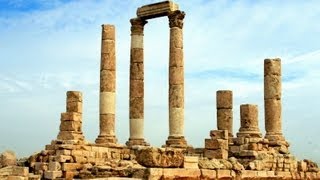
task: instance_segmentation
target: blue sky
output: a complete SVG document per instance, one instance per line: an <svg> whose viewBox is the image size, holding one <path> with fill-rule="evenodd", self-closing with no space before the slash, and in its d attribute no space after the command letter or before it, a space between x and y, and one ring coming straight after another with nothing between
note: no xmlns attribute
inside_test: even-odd
<svg viewBox="0 0 320 180"><path fill-rule="evenodd" d="M189 143L196 147L203 146L204 138L208 138L210 129L216 129L215 92L221 89L234 90L234 133L239 130L239 106L244 103L259 104L259 128L264 134L263 89L263 58L278 57L282 58L283 76L283 131L287 139L291 144L291 150L299 159L310 158L320 162L320 146L317 139L320 134L317 127L320 126L319 97L320 85L319 63L320 53L320 24L316 23L320 17L320 1L246 1L176 1L186 13L184 32L185 60L185 134ZM150 0L133 1L129 0L120 1L116 0L76 1L16 0L10 1L0 0L0 117L1 121L0 132L0 150L11 149L24 156L43 149L45 145L57 137L60 113L65 111L65 91L70 90L81 90L84 94L84 111L83 130L87 139L93 143L98 134L98 109L100 46L101 24L115 24L117 33L117 109L116 132L120 143L125 143L129 135L128 118L130 26L129 19L135 16L136 7L156 1ZM152 145L161 146L168 136L168 45L169 31L167 17L148 21L145 31L145 137Z"/></svg>

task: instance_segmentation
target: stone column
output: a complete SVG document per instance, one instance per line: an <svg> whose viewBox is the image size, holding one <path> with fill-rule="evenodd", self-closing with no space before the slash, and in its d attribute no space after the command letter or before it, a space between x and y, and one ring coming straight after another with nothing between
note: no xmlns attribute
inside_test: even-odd
<svg viewBox="0 0 320 180"><path fill-rule="evenodd" d="M187 143L184 137L184 71L183 48L183 20L185 16L184 12L178 10L173 12L168 15L169 19L170 33L169 72L169 136L166 142L166 146L175 147L186 147Z"/></svg>
<svg viewBox="0 0 320 180"><path fill-rule="evenodd" d="M269 139L269 141L283 141L285 140L282 134L282 124L281 120L282 116L281 113L281 59L278 58L274 59L264 59L264 94L265 116L265 126L266 134L265 138Z"/></svg>
<svg viewBox="0 0 320 180"><path fill-rule="evenodd" d="M131 25L131 37L130 72L130 90L129 107L130 129L130 135L129 139L125 144L129 146L136 145L145 145L143 146L150 145L144 141L144 135L144 67L143 37L144 25L148 22L140 18L130 19Z"/></svg>
<svg viewBox="0 0 320 180"><path fill-rule="evenodd" d="M221 90L216 92L216 98L217 118L217 126L218 130L228 130L228 135L229 137L233 137L233 113L232 109L233 105L233 96L232 91L228 90Z"/></svg>
<svg viewBox="0 0 320 180"><path fill-rule="evenodd" d="M115 43L115 27L112 25L102 25L102 36L101 53L100 76L100 113L99 120L100 132L95 142L98 144L113 145L117 143L117 140L115 134L115 106L116 92L115 94L116 88L116 66Z"/></svg>
<svg viewBox="0 0 320 180"><path fill-rule="evenodd" d="M59 133L57 137L57 141L61 141L62 143L73 144L77 144L83 142L84 138L82 131L82 93L78 91L68 91L67 94L66 107L66 111L65 113L61 113L61 120L60 129Z"/></svg>
<svg viewBox="0 0 320 180"><path fill-rule="evenodd" d="M240 105L240 110L241 126L238 133L237 134L238 137L246 137L261 138L262 136L259 129L258 124L258 107L257 105L247 104L242 104L244 105Z"/></svg>

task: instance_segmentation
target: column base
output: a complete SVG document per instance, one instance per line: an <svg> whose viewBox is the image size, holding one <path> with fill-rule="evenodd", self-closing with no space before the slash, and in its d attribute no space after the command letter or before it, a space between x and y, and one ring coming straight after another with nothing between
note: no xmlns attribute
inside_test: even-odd
<svg viewBox="0 0 320 180"><path fill-rule="evenodd" d="M96 144L109 146L113 146L117 144L117 138L115 136L99 135L95 141Z"/></svg>
<svg viewBox="0 0 320 180"><path fill-rule="evenodd" d="M146 142L143 138L129 138L129 139L126 143L126 144L128 147L137 146L150 146L150 144Z"/></svg>
<svg viewBox="0 0 320 180"><path fill-rule="evenodd" d="M262 138L262 134L258 131L241 131L237 133L237 137L241 137L254 138Z"/></svg>
<svg viewBox="0 0 320 180"><path fill-rule="evenodd" d="M169 136L168 139L167 141L166 139L166 144L162 146L165 147L181 148L187 148L188 146L187 142L184 137L184 136L177 137L173 136Z"/></svg>
<svg viewBox="0 0 320 180"><path fill-rule="evenodd" d="M265 138L269 140L269 145L272 146L279 146L284 145L288 147L289 147L289 143L285 140L285 138L282 133L266 133Z"/></svg>

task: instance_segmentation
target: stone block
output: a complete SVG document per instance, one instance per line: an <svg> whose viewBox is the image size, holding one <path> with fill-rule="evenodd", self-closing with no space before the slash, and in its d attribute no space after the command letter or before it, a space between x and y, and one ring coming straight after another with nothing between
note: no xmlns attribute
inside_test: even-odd
<svg viewBox="0 0 320 180"><path fill-rule="evenodd" d="M275 58L273 59L265 59L264 62L264 75L279 75L280 77L281 73L281 59L279 58Z"/></svg>
<svg viewBox="0 0 320 180"><path fill-rule="evenodd" d="M216 92L216 108L219 109L232 109L233 107L233 96L232 91L228 90L220 90Z"/></svg>
<svg viewBox="0 0 320 180"><path fill-rule="evenodd" d="M40 162L35 162L34 170L35 169L37 171L47 171L48 169L48 163Z"/></svg>
<svg viewBox="0 0 320 180"><path fill-rule="evenodd" d="M136 159L139 164L143 166L153 168L157 167L168 168L175 168L182 167L184 159L183 150L170 148L163 149L159 148L153 148L149 147L151 148L144 148L137 151L136 155Z"/></svg>
<svg viewBox="0 0 320 180"><path fill-rule="evenodd" d="M49 162L48 167L49 167L49 171L60 171L61 169L61 164L58 162Z"/></svg>
<svg viewBox="0 0 320 180"><path fill-rule="evenodd" d="M228 150L222 149L215 150L211 150L205 149L204 154L204 156L210 159L228 159Z"/></svg>
<svg viewBox="0 0 320 180"><path fill-rule="evenodd" d="M239 156L242 157L257 157L258 155L257 151L247 150L242 150L241 152L240 150Z"/></svg>
<svg viewBox="0 0 320 180"><path fill-rule="evenodd" d="M183 167L186 168L199 169L198 163L199 161L199 157L195 156L184 156L184 160Z"/></svg>
<svg viewBox="0 0 320 180"><path fill-rule="evenodd" d="M201 173L200 169L194 169L176 168L164 168L163 171L163 178L166 179L173 179L171 178L178 179L187 179L185 178L192 179L199 179L201 175Z"/></svg>
<svg viewBox="0 0 320 180"><path fill-rule="evenodd" d="M307 163L304 161L298 161L298 171L306 172L307 170Z"/></svg>
<svg viewBox="0 0 320 180"><path fill-rule="evenodd" d="M220 139L205 139L205 149L213 150L222 149L228 150L228 140Z"/></svg>
<svg viewBox="0 0 320 180"><path fill-rule="evenodd" d="M143 81L144 79L144 63L140 62L134 62L130 63L130 80L141 80ZM133 81L129 81L131 82Z"/></svg>
<svg viewBox="0 0 320 180"><path fill-rule="evenodd" d="M115 52L112 52L108 51L110 52L105 52L101 53L101 60L100 67L100 71L104 70L108 70L115 71L116 69L116 57Z"/></svg>
<svg viewBox="0 0 320 180"><path fill-rule="evenodd" d="M281 171L277 171L276 174L277 177L281 177L283 179L293 179L291 173L289 172Z"/></svg>
<svg viewBox="0 0 320 180"><path fill-rule="evenodd" d="M265 75L264 78L264 99L281 99L281 76L275 75Z"/></svg>
<svg viewBox="0 0 320 180"><path fill-rule="evenodd" d="M149 175L148 178L151 179L160 179L162 177L163 173L163 169L161 168L148 168L147 170Z"/></svg>
<svg viewBox="0 0 320 180"><path fill-rule="evenodd" d="M130 80L130 97L132 98L136 98L138 97L143 98L144 96L144 81L142 80Z"/></svg>
<svg viewBox="0 0 320 180"><path fill-rule="evenodd" d="M184 58L183 49L177 48L174 48L170 49L170 54L169 52L170 57L169 66L172 67L183 67L184 65Z"/></svg>
<svg viewBox="0 0 320 180"><path fill-rule="evenodd" d="M207 180L212 179L216 179L217 175L217 171L215 170L204 169L200 169L201 171L201 179L209 179Z"/></svg>
<svg viewBox="0 0 320 180"><path fill-rule="evenodd" d="M63 171L63 176L66 180L71 179L75 179L73 178L79 174L79 172L77 171Z"/></svg>
<svg viewBox="0 0 320 180"><path fill-rule="evenodd" d="M103 70L101 71L100 72L100 92L115 92L116 88L116 71L110 70Z"/></svg>
<svg viewBox="0 0 320 180"><path fill-rule="evenodd" d="M241 179L251 178L259 176L258 175L258 171L246 170L244 171L242 171L241 175Z"/></svg>
<svg viewBox="0 0 320 180"><path fill-rule="evenodd" d="M102 40L101 43L101 53L106 53L115 54L115 40Z"/></svg>
<svg viewBox="0 0 320 180"><path fill-rule="evenodd" d="M241 123L241 127L239 131L245 131L250 130L250 131L254 130L258 130L258 107L257 105L249 104L242 104L241 106L240 104L240 109Z"/></svg>
<svg viewBox="0 0 320 180"><path fill-rule="evenodd" d="M211 130L210 133L210 137L213 139L223 139L228 140L229 136L228 135L228 130Z"/></svg>
<svg viewBox="0 0 320 180"><path fill-rule="evenodd" d="M82 169L83 165L84 164L76 163L63 163L62 166L62 170L65 171L71 171L78 170Z"/></svg>
<svg viewBox="0 0 320 180"><path fill-rule="evenodd" d="M169 107L178 108L184 108L184 86L182 85L172 85L170 86L169 87Z"/></svg>
<svg viewBox="0 0 320 180"><path fill-rule="evenodd" d="M102 27L102 40L115 40L115 26L113 25L107 24L103 24Z"/></svg>
<svg viewBox="0 0 320 180"><path fill-rule="evenodd" d="M17 176L11 175L7 177L6 180L28 180L28 177Z"/></svg>
<svg viewBox="0 0 320 180"><path fill-rule="evenodd" d="M266 130L272 131L281 132L281 108L281 102L280 100L272 99L266 99L265 101L264 99L265 109L265 122Z"/></svg>
<svg viewBox="0 0 320 180"><path fill-rule="evenodd" d="M217 171L217 179L228 179L226 178L230 179L229 178L231 179L232 178L231 174L231 170L223 170L219 169L215 171Z"/></svg>
<svg viewBox="0 0 320 180"><path fill-rule="evenodd" d="M44 177L47 179L56 179L62 177L62 171L45 171L44 173Z"/></svg>
<svg viewBox="0 0 320 180"><path fill-rule="evenodd" d="M170 13L179 9L179 6L175 3L171 1L162 1L164 2L160 2L147 5L140 7L137 10L137 16L140 18L146 19L155 18L163 16L167 16Z"/></svg>
<svg viewBox="0 0 320 180"><path fill-rule="evenodd" d="M82 130L82 123L79 121L61 121L60 126L60 131L70 131L81 132Z"/></svg>
<svg viewBox="0 0 320 180"><path fill-rule="evenodd" d="M82 113L82 102L67 102L66 111L69 112L73 112Z"/></svg>
<svg viewBox="0 0 320 180"><path fill-rule="evenodd" d="M67 102L81 102L83 101L82 94L80 91L67 91Z"/></svg>
<svg viewBox="0 0 320 180"><path fill-rule="evenodd" d="M169 67L169 84L172 85L183 85L184 83L184 67Z"/></svg>
<svg viewBox="0 0 320 180"><path fill-rule="evenodd" d="M67 162L73 162L74 161L72 157L73 156L60 155L58 156L56 156L55 160L58 162L64 163Z"/></svg>
<svg viewBox="0 0 320 180"><path fill-rule="evenodd" d="M144 98L142 97L137 97L135 98L130 98L130 119L139 119L144 117Z"/></svg>
<svg viewBox="0 0 320 180"><path fill-rule="evenodd" d="M72 112L63 112L65 113L61 113L61 121L77 121L81 122L82 120L82 113Z"/></svg>
<svg viewBox="0 0 320 180"><path fill-rule="evenodd" d="M144 55L143 48L133 48L132 47L130 56L131 62L132 63L143 63L144 59Z"/></svg>
<svg viewBox="0 0 320 180"><path fill-rule="evenodd" d="M56 150L56 154L57 156L62 155L71 155L71 151L69 150L64 149L60 150Z"/></svg>
<svg viewBox="0 0 320 180"><path fill-rule="evenodd" d="M83 133L72 131L60 131L57 137L58 140L83 140L84 138L82 134Z"/></svg>
<svg viewBox="0 0 320 180"><path fill-rule="evenodd" d="M115 114L100 114L100 124L99 124L101 132L100 132L101 134L99 135L115 135Z"/></svg>
<svg viewBox="0 0 320 180"><path fill-rule="evenodd" d="M20 176L27 177L29 173L29 168L27 167L14 166L12 174L14 176Z"/></svg>

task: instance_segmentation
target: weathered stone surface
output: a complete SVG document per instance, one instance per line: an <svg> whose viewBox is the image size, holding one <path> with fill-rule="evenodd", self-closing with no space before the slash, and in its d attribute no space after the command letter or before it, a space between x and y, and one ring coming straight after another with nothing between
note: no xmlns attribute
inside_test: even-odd
<svg viewBox="0 0 320 180"><path fill-rule="evenodd" d="M144 59L144 55L143 48L132 48L131 50L130 57L131 63L143 63Z"/></svg>
<svg viewBox="0 0 320 180"><path fill-rule="evenodd" d="M200 169L193 169L175 168L164 168L163 171L163 179L186 179L195 180L200 178L201 174L201 173Z"/></svg>
<svg viewBox="0 0 320 180"><path fill-rule="evenodd" d="M102 114L115 114L115 110L116 96L115 92L100 92L99 107L99 113Z"/></svg>
<svg viewBox="0 0 320 180"><path fill-rule="evenodd" d="M228 138L228 130L211 130L210 133L210 137L213 139L223 139L228 140L229 136Z"/></svg>
<svg viewBox="0 0 320 180"><path fill-rule="evenodd" d="M170 57L168 57L172 60L169 61L169 66L172 67L183 67L184 65L184 58L183 49L179 48L171 48L169 53Z"/></svg>
<svg viewBox="0 0 320 180"><path fill-rule="evenodd" d="M132 62L130 65L130 80L143 80L144 78L144 63L140 62Z"/></svg>
<svg viewBox="0 0 320 180"><path fill-rule="evenodd" d="M266 75L264 78L264 98L267 99L281 99L281 76L273 75Z"/></svg>
<svg viewBox="0 0 320 180"><path fill-rule="evenodd" d="M220 139L205 139L205 149L213 150L222 149L228 150L228 140Z"/></svg>
<svg viewBox="0 0 320 180"><path fill-rule="evenodd" d="M137 97L135 98L130 98L130 119L140 119L144 117L144 98L142 97Z"/></svg>
<svg viewBox="0 0 320 180"><path fill-rule="evenodd" d="M30 168L26 167L15 166L13 169L12 175L14 176L18 176L27 177L29 173L29 169Z"/></svg>
<svg viewBox="0 0 320 180"><path fill-rule="evenodd" d="M82 130L82 123L78 121L62 121L60 125L60 131L72 131L81 132Z"/></svg>
<svg viewBox="0 0 320 180"><path fill-rule="evenodd" d="M116 69L116 58L115 53L107 52L105 53L101 53L101 57L100 70L108 70L115 71Z"/></svg>
<svg viewBox="0 0 320 180"><path fill-rule="evenodd" d="M233 96L232 91L228 90L220 90L216 92L216 105L217 109L232 109L233 107Z"/></svg>
<svg viewBox="0 0 320 180"><path fill-rule="evenodd" d="M113 40L102 40L101 45L101 53L106 53L111 54L109 55L115 54L115 41Z"/></svg>
<svg viewBox="0 0 320 180"><path fill-rule="evenodd" d="M82 102L67 102L67 104L66 111L69 112L82 113L83 109L82 108Z"/></svg>
<svg viewBox="0 0 320 180"><path fill-rule="evenodd" d="M100 73L100 92L115 92L116 86L116 71L108 70L102 70Z"/></svg>
<svg viewBox="0 0 320 180"><path fill-rule="evenodd" d="M169 70L169 84L172 85L179 85L184 84L184 68L182 67L170 67Z"/></svg>
<svg viewBox="0 0 320 180"><path fill-rule="evenodd" d="M232 109L217 109L217 126L218 130L228 130L229 136L230 137L232 137L233 131L233 113Z"/></svg>
<svg viewBox="0 0 320 180"><path fill-rule="evenodd" d="M210 159L227 159L228 157L228 151L225 149L221 149L213 150L205 149L204 154L204 156Z"/></svg>
<svg viewBox="0 0 320 180"><path fill-rule="evenodd" d="M61 113L61 121L80 121L81 123L82 119L82 113L72 112L63 112L65 113Z"/></svg>
<svg viewBox="0 0 320 180"><path fill-rule="evenodd" d="M265 126L267 133L270 132L281 132L281 125L282 127L281 118L281 110L282 112L281 102L280 100L272 99L267 99L263 102L265 102Z"/></svg>
<svg viewBox="0 0 320 180"><path fill-rule="evenodd" d="M133 98L143 98L144 96L144 81L142 80L130 80L130 97Z"/></svg>
<svg viewBox="0 0 320 180"><path fill-rule="evenodd" d="M240 107L241 122L241 126L240 131L243 130L258 130L258 107L257 105L247 104L242 104Z"/></svg>
<svg viewBox="0 0 320 180"><path fill-rule="evenodd" d="M169 168L167 167L174 168L183 167L184 156L183 155L183 150L167 148L166 149L158 148L144 148L137 151L136 158L137 162L141 165L147 167L155 168L156 167Z"/></svg>
<svg viewBox="0 0 320 180"><path fill-rule="evenodd" d="M115 40L115 26L110 24L103 24L102 27L102 40Z"/></svg>
<svg viewBox="0 0 320 180"><path fill-rule="evenodd" d="M171 85L169 88L169 107L178 108L184 108L184 86L182 85Z"/></svg>
<svg viewBox="0 0 320 180"><path fill-rule="evenodd" d="M199 169L198 162L199 164L199 157L195 156L184 156L184 162L183 167L186 168Z"/></svg>
<svg viewBox="0 0 320 180"><path fill-rule="evenodd" d="M77 132L73 131L60 131L57 138L59 139L57 140L83 140L84 138L82 134L82 133Z"/></svg>
<svg viewBox="0 0 320 180"><path fill-rule="evenodd" d="M184 108L174 108L170 107L169 110L169 136L176 137L182 137L184 134Z"/></svg>
<svg viewBox="0 0 320 180"><path fill-rule="evenodd" d="M12 151L6 151L0 154L0 168L10 166L12 166L16 165L17 162L15 153Z"/></svg>
<svg viewBox="0 0 320 180"><path fill-rule="evenodd" d="M79 91L67 91L67 102L82 102L82 93Z"/></svg>
<svg viewBox="0 0 320 180"><path fill-rule="evenodd" d="M61 177L62 177L62 171L45 171L44 173L44 177L47 179L55 179Z"/></svg>
<svg viewBox="0 0 320 180"><path fill-rule="evenodd" d="M170 49L175 48L183 49L183 30L181 28L177 27L174 27L170 28ZM172 50L171 51L172 53Z"/></svg>
<svg viewBox="0 0 320 180"><path fill-rule="evenodd" d="M273 59L265 59L264 62L264 75L279 75L280 77L281 73L281 59L279 58L275 58Z"/></svg>
<svg viewBox="0 0 320 180"><path fill-rule="evenodd" d="M164 2L160 2L143 6L137 9L137 16L144 19L157 18L157 17L166 16L171 12L175 11L179 9L179 6L175 3L171 1L162 1Z"/></svg>
<svg viewBox="0 0 320 180"><path fill-rule="evenodd" d="M100 114L100 135L115 135L115 115L113 114Z"/></svg>

